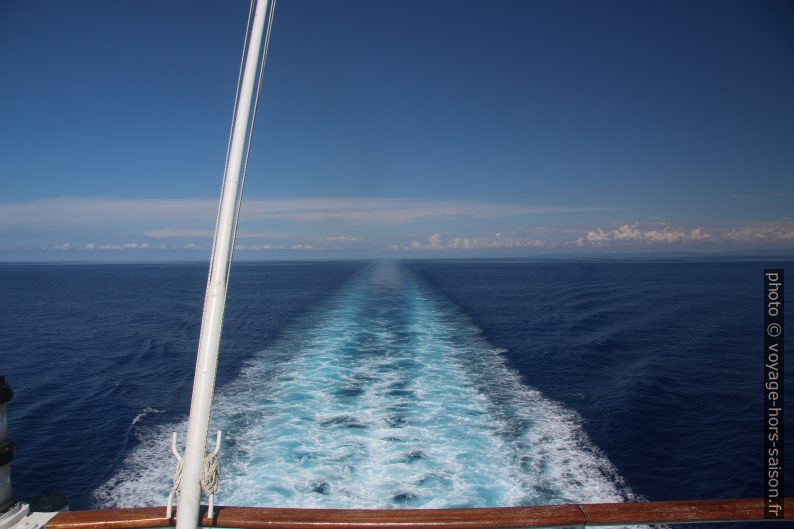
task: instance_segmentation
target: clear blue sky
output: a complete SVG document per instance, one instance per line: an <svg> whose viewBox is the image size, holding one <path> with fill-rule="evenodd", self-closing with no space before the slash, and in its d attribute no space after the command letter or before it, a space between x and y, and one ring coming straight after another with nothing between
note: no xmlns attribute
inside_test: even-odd
<svg viewBox="0 0 794 529"><path fill-rule="evenodd" d="M432 256L531 255L552 252L745 250L794 247L794 3L779 1L497 1L279 0L246 190L237 257ZM218 195L248 3L244 1L5 1L0 6L0 260L207 258Z"/></svg>

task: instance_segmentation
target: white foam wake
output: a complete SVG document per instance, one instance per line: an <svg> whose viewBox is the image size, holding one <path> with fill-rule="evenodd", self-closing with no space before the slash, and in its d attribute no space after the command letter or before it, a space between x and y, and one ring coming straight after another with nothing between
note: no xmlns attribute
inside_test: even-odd
<svg viewBox="0 0 794 529"><path fill-rule="evenodd" d="M142 412L135 416L131 423L131 426L135 426L148 416L154 414L159 414L164 412L161 410L149 407L146 407Z"/></svg>
<svg viewBox="0 0 794 529"><path fill-rule="evenodd" d="M390 507L461 507L621 501L635 498L606 457L586 438L579 416L522 384L519 375L507 366L501 353L482 338L477 328L450 303L416 281L408 272L393 263L380 263L358 279L333 300L287 332L273 346L255 355L234 383L222 389L214 407L214 427L224 430L227 440L222 451L222 481L217 503L228 505L367 508ZM94 494L99 504L122 506L163 504L169 490L173 466L168 446L170 430L185 431L185 423L148 429L143 443L129 454L120 470Z"/></svg>

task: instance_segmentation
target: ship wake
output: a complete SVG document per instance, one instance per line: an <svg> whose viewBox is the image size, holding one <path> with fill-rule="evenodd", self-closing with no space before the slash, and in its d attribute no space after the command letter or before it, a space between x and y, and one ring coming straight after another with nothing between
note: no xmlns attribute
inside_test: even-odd
<svg viewBox="0 0 794 529"><path fill-rule="evenodd" d="M578 415L523 384L517 373L507 366L502 353L483 338L478 328L455 306L397 264L385 262L365 270L339 294L286 331L275 344L256 354L234 382L220 389L213 410L213 429L223 429L222 478L217 503L227 505L360 508L437 508L503 506L582 502L610 502L637 499L605 456L586 436ZM174 463L168 447L171 431L185 432L186 423L151 427L141 432L142 442L127 456L119 471L94 493L100 506L163 505L170 489Z"/></svg>

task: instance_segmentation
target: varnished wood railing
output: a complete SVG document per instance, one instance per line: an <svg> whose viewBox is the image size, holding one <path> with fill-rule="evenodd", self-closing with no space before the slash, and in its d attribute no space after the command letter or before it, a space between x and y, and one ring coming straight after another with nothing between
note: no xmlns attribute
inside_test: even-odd
<svg viewBox="0 0 794 529"><path fill-rule="evenodd" d="M225 528L260 529L503 529L531 527L598 526L666 523L664 524L710 522L764 522L764 499L728 499L631 503L577 504L542 506L463 509L405 509L383 510L303 509L238 507L216 507L214 519L209 521L204 513L201 525ZM175 520L165 518L165 507L76 511L59 513L47 525L47 529L118 529L172 526ZM794 520L794 498L787 498L784 503L787 520Z"/></svg>

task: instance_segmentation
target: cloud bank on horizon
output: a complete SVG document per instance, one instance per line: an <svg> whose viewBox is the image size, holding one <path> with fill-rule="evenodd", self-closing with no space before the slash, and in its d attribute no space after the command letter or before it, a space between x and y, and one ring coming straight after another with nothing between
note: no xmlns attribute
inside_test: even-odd
<svg viewBox="0 0 794 529"><path fill-rule="evenodd" d="M587 0L483 3L475 0L394 2L291 0L277 6L254 136L237 247L240 258L293 258L534 255L551 253L793 250L794 210L794 12L789 3L724 0L720 2L594 2ZM248 1L93 2L78 0L70 2L0 2L0 33L6 53L0 53L0 233L0 260L205 259L209 252L223 167Z"/></svg>
<svg viewBox="0 0 794 529"><path fill-rule="evenodd" d="M250 258L280 257L389 256L401 257L442 255L487 256L616 251L634 252L685 251L704 252L763 249L794 250L794 220L786 218L773 221L692 225L658 218L635 220L640 213L633 208L549 206L490 201L363 198L244 200L236 247L238 254ZM0 204L0 260L48 259L124 259L205 258L210 248L217 203L210 199L167 199L151 200L84 198L62 198ZM590 221L601 217L599 224Z"/></svg>

